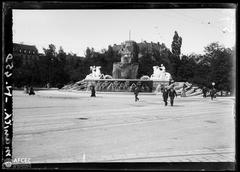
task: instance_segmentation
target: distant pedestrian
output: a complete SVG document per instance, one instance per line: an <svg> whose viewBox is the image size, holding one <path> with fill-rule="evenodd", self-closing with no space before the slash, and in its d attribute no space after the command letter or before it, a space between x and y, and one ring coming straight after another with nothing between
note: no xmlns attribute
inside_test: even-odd
<svg viewBox="0 0 240 172"><path fill-rule="evenodd" d="M205 98L206 98L207 92L207 88L204 86L202 90L203 96Z"/></svg>
<svg viewBox="0 0 240 172"><path fill-rule="evenodd" d="M172 87L171 89L170 87L169 94L171 106L173 106L175 95L177 98L177 94L174 88Z"/></svg>
<svg viewBox="0 0 240 172"><path fill-rule="evenodd" d="M95 86L93 85L90 86L91 92L91 97L96 97Z"/></svg>
<svg viewBox="0 0 240 172"><path fill-rule="evenodd" d="M173 84L174 82L174 80L172 79L169 80L169 85Z"/></svg>
<svg viewBox="0 0 240 172"><path fill-rule="evenodd" d="M181 97L186 97L186 90L185 89L187 86L184 82L181 94Z"/></svg>
<svg viewBox="0 0 240 172"><path fill-rule="evenodd" d="M186 97L186 92L185 88L182 88L181 97Z"/></svg>
<svg viewBox="0 0 240 172"><path fill-rule="evenodd" d="M160 90L162 93L165 87L162 83L160 86Z"/></svg>
<svg viewBox="0 0 240 172"><path fill-rule="evenodd" d="M136 101L134 102L139 101L138 95L139 93L139 87L137 85L134 89L135 100Z"/></svg>
<svg viewBox="0 0 240 172"><path fill-rule="evenodd" d="M214 88L213 87L210 91L211 100L213 100L213 98L216 98L216 89Z"/></svg>
<svg viewBox="0 0 240 172"><path fill-rule="evenodd" d="M30 87L29 91L29 95L35 95L35 93L33 87Z"/></svg>
<svg viewBox="0 0 240 172"><path fill-rule="evenodd" d="M164 88L162 92L163 100L165 104L166 107L168 103L168 101L167 103L168 97L168 89L166 88Z"/></svg>
<svg viewBox="0 0 240 172"><path fill-rule="evenodd" d="M25 85L24 88L24 92L25 94L29 94L29 87Z"/></svg>

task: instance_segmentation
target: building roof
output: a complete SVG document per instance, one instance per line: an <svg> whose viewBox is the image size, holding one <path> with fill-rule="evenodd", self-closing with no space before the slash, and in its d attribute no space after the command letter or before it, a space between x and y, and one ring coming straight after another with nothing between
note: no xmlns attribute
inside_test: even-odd
<svg viewBox="0 0 240 172"><path fill-rule="evenodd" d="M35 45L27 45L23 44L13 43L13 48L17 49L21 49L34 51L38 51Z"/></svg>

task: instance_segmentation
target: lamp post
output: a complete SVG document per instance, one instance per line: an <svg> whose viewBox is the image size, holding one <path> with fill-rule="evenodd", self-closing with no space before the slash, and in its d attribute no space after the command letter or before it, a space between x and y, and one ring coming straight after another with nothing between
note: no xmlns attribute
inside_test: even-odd
<svg viewBox="0 0 240 172"><path fill-rule="evenodd" d="M215 83L215 82L212 82L212 86L214 89Z"/></svg>
<svg viewBox="0 0 240 172"><path fill-rule="evenodd" d="M210 93L211 95L211 100L214 100L212 99L216 97L216 91L214 87L215 86L215 82L212 82L212 89Z"/></svg>
<svg viewBox="0 0 240 172"><path fill-rule="evenodd" d="M49 81L50 87L52 86L53 78L53 59L51 56L50 67L50 77Z"/></svg>

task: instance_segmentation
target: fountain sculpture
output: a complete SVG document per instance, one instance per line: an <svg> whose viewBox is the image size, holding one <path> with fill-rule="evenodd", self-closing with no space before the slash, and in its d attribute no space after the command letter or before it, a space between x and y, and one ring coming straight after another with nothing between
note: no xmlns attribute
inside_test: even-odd
<svg viewBox="0 0 240 172"><path fill-rule="evenodd" d="M117 62L113 64L113 68L112 75L114 79L136 79L139 65L138 64L137 62L133 60L133 52L135 51L134 48L133 44L137 44L133 41L126 41L124 45L123 43L120 51L121 57L121 62Z"/></svg>
<svg viewBox="0 0 240 172"><path fill-rule="evenodd" d="M88 91L91 85L95 85L96 91L105 91L109 92L116 91L132 91L132 88L138 86L142 92L151 92L160 88L160 85L168 85L168 83L171 79L171 74L167 72L164 65L158 66L153 66L153 73L150 77L144 74L139 80L137 77L139 65L137 61L138 56L136 47L137 43L133 41L125 41L121 46L119 52L121 55L121 61L113 64L112 76L110 75L105 75L101 73L101 66L90 66L91 74L87 75L83 82L79 82L80 85L82 85L81 88L86 87L85 89Z"/></svg>
<svg viewBox="0 0 240 172"><path fill-rule="evenodd" d="M150 80L157 81L170 81L172 79L171 74L165 71L165 65L164 67L162 63L161 66L162 67L157 66L153 66L153 73L150 78Z"/></svg>
<svg viewBox="0 0 240 172"><path fill-rule="evenodd" d="M101 66L90 66L90 71L91 69L92 73L86 76L85 79L101 79L105 77L103 76L105 75L101 74L100 68L101 70Z"/></svg>
<svg viewBox="0 0 240 172"><path fill-rule="evenodd" d="M119 52L121 55L121 61L119 62L114 62L113 67L112 76L102 74L100 70L101 66L91 66L90 69L92 72L91 74L87 75L84 81L86 83L87 87L87 91L91 85L95 85L96 90L99 91L123 91L127 92L132 91L132 88L138 85L139 86L141 91L147 92L151 92L153 83L151 80L145 80L137 79L138 69L139 66L136 59L138 56L136 49L137 43L133 41L124 41L126 42L122 43L121 48Z"/></svg>

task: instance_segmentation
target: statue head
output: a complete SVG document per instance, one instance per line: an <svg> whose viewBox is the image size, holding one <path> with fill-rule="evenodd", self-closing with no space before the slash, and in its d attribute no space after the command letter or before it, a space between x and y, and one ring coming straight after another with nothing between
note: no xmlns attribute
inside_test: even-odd
<svg viewBox="0 0 240 172"><path fill-rule="evenodd" d="M131 63L132 58L131 57L130 55L126 54L121 57L121 62L124 64Z"/></svg>
<svg viewBox="0 0 240 172"><path fill-rule="evenodd" d="M138 60L134 59L136 55L137 57L138 55L138 46L136 42L132 41L124 41L126 42L122 43L120 53L122 57L121 58L121 62L124 63L132 63L134 60L134 62Z"/></svg>
<svg viewBox="0 0 240 172"><path fill-rule="evenodd" d="M96 68L95 66L96 70L100 70L101 68L101 66L96 66Z"/></svg>
<svg viewBox="0 0 240 172"><path fill-rule="evenodd" d="M94 66L90 66L90 70L93 71L95 71L96 67Z"/></svg>

